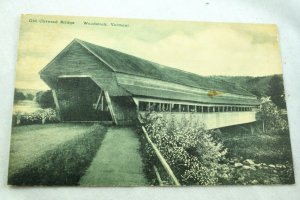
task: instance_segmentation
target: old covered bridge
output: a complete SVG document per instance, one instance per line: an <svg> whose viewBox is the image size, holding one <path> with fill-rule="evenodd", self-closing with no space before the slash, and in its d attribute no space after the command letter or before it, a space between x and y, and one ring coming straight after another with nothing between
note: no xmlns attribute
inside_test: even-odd
<svg viewBox="0 0 300 200"><path fill-rule="evenodd" d="M234 84L208 77L202 76L168 67L114 50L89 43L81 40L75 39L64 49L40 72L40 76L52 90L56 106L61 120L64 121L101 121L112 122L118 125L134 124L138 114L143 114L150 110L162 112L168 117L172 116L176 119L181 120L183 115L193 120L204 123L208 129L222 127L251 122L255 121L255 109L259 103L254 95Z"/></svg>

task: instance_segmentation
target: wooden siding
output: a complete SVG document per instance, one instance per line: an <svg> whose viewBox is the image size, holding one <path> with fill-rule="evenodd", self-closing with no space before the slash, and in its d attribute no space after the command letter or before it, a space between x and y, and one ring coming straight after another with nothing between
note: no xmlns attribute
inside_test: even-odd
<svg viewBox="0 0 300 200"><path fill-rule="evenodd" d="M176 91L187 92L195 94L203 95L207 95L210 90L197 88L169 82L143 77L125 74L120 73L116 73L117 82L120 84L131 85L137 85L143 87L151 87L158 88L156 87L163 89ZM234 98L249 99L256 99L256 97L254 96L248 96L235 94L219 91L219 96L226 97Z"/></svg>
<svg viewBox="0 0 300 200"><path fill-rule="evenodd" d="M119 125L128 125L132 124L136 121L137 117L137 107L133 101L131 97L111 97L111 101L113 106L116 117Z"/></svg>
<svg viewBox="0 0 300 200"><path fill-rule="evenodd" d="M230 112L208 113L182 113L184 112L178 113L164 112L160 113L165 119L169 121L173 119L176 121L181 121L185 119L189 120L191 122L196 124L203 125L207 129L214 129L241 124L250 123L256 121L256 112L254 111L248 111L246 112ZM139 112L142 116L147 112Z"/></svg>
<svg viewBox="0 0 300 200"><path fill-rule="evenodd" d="M64 50L52 61L41 71L41 78L52 88L56 88L57 84L57 78L62 75L88 75L92 77L97 76L97 78L101 78L105 81L110 82L113 77L112 70L92 54L80 44L74 40L68 47Z"/></svg>
<svg viewBox="0 0 300 200"><path fill-rule="evenodd" d="M219 91L214 91L196 88L168 82L152 79L130 75L117 73L116 75L118 84L123 88L134 96L139 97L149 98L164 99L169 99L185 101L204 103L227 104L254 105L258 105L259 103L256 98L257 97L232 94ZM213 93L215 95L210 95Z"/></svg>

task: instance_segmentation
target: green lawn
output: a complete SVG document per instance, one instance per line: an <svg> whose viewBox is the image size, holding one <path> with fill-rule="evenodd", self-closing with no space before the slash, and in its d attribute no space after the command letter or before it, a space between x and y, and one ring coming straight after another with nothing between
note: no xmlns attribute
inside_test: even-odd
<svg viewBox="0 0 300 200"><path fill-rule="evenodd" d="M10 175L14 174L18 170L34 161L43 154L47 151L53 149L58 145L81 135L87 132L87 131L91 125L89 124L69 124L64 123L64 124L37 125L31 125L15 127L12 128L11 143L10 151L9 174Z"/></svg>
<svg viewBox="0 0 300 200"><path fill-rule="evenodd" d="M135 132L132 128L120 127L110 127L104 139L101 146L91 164L84 176L80 180L80 185L87 186L135 186L148 185L146 178L144 177L142 160L138 150L140 144Z"/></svg>
<svg viewBox="0 0 300 200"><path fill-rule="evenodd" d="M32 125L16 127L13 128L11 142L10 164L9 171L9 184L16 185L75 185L78 183L79 179L85 172L100 146L106 132L106 128L98 124L70 123L61 123L63 124L39 125Z"/></svg>

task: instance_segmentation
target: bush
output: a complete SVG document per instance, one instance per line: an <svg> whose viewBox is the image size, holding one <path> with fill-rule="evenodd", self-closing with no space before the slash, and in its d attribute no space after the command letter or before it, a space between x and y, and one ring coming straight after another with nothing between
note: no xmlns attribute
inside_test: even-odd
<svg viewBox="0 0 300 200"><path fill-rule="evenodd" d="M167 122L161 115L154 113L149 113L144 120L146 123L145 127L151 140L157 147L172 169L176 176L183 185L210 185L217 184L219 179L227 176L227 167L222 163L225 159L226 150L221 143L217 143L211 136L215 132L211 130L209 131L204 129L203 127L196 124L191 124L188 120L184 119L181 123L173 121ZM145 146L145 150L149 162L155 163L157 162L156 157L150 145L146 143Z"/></svg>
<svg viewBox="0 0 300 200"><path fill-rule="evenodd" d="M42 108L54 108L55 106L54 100L53 98L52 91L50 90L46 90L48 91L41 91L36 94L36 101L40 106Z"/></svg>
<svg viewBox="0 0 300 200"><path fill-rule="evenodd" d="M13 115L13 125L24 125L37 124L54 123L58 122L58 119L57 114L55 110L51 108L47 108L49 109L42 109L32 113L20 113L20 112Z"/></svg>

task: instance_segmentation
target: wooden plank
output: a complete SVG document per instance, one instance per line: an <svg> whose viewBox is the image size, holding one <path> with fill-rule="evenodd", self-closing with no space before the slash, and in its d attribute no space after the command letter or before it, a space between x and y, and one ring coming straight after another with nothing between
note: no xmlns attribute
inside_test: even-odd
<svg viewBox="0 0 300 200"><path fill-rule="evenodd" d="M98 110L99 105L102 95L102 89L101 91L96 104L95 109Z"/></svg>
<svg viewBox="0 0 300 200"><path fill-rule="evenodd" d="M163 183L157 168L154 164L153 167L155 173L160 186L163 186Z"/></svg>
<svg viewBox="0 0 300 200"><path fill-rule="evenodd" d="M103 94L101 97L100 107L102 108L99 110L103 111L104 109L104 105Z"/></svg>
<svg viewBox="0 0 300 200"><path fill-rule="evenodd" d="M162 80L160 80L149 78L134 75L124 74L118 73L117 76L118 83L128 85L138 85L155 88L162 88L166 90L173 91L182 91L180 92L195 94L200 95L204 95L206 96L210 90L209 89L201 88L197 88L176 83ZM224 91L223 92L221 96L228 97L246 99L255 99L257 98L253 95L249 96L250 95L235 94Z"/></svg>
<svg viewBox="0 0 300 200"><path fill-rule="evenodd" d="M108 91L104 91L104 93L108 106L109 109L111 114L112 118L116 125L118 125L117 120L115 114L113 110L113 107L109 96Z"/></svg>
<svg viewBox="0 0 300 200"><path fill-rule="evenodd" d="M180 186L180 184L178 180L174 174L170 167L164 158L161 154L157 147L155 145L151 140L144 126L142 126L142 129L144 133L147 140L154 150L154 151L156 154L162 165L172 180L176 186Z"/></svg>
<svg viewBox="0 0 300 200"><path fill-rule="evenodd" d="M107 62L101 57L93 51L81 41L77 39L74 39L79 43L85 48L93 55L105 64L111 69L114 71L118 71L116 69Z"/></svg>
<svg viewBox="0 0 300 200"><path fill-rule="evenodd" d="M61 120L62 122L62 118L59 104L56 92L55 90L52 90L52 93L54 101L56 108L57 116L60 122Z"/></svg>

